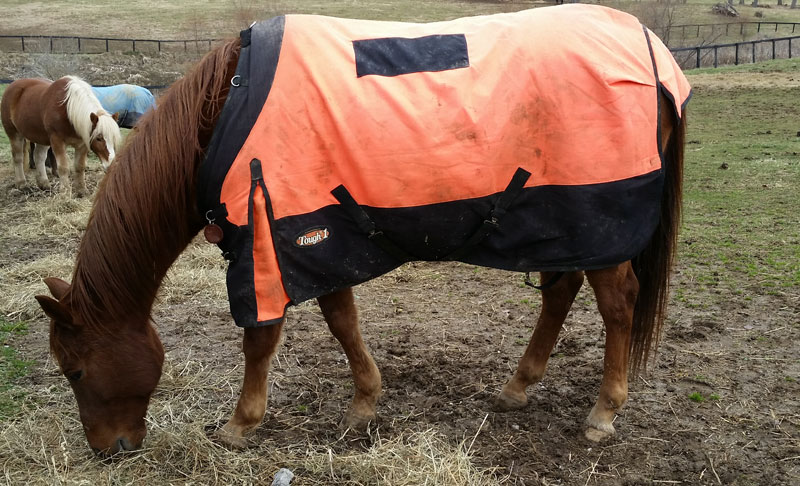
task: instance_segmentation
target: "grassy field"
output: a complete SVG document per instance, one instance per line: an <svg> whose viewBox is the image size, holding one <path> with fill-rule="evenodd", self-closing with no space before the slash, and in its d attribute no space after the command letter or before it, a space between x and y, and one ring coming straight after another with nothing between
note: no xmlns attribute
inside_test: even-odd
<svg viewBox="0 0 800 486"><path fill-rule="evenodd" d="M451 418L420 422L412 412L388 407L408 390L396 383L408 369L394 368L397 356L384 354L381 364L395 380L379 407L393 421L385 436L348 442L335 427L339 411L320 399L305 401L308 395L349 395L349 374L339 357L340 374L306 377L322 365L314 360L302 362L303 372L292 376L290 363L314 352L290 354L303 346L296 338L278 361L262 444L241 452L229 451L207 439L208 424L219 424L233 408L240 369L219 373L239 363L236 335L222 343L202 323L225 320L224 265L213 246L196 244L178 261L155 312L162 323L175 320L184 333L173 337L166 369L148 416L149 433L145 451L112 463L94 461L84 439L71 392L47 353L46 322L32 296L45 291L40 278L54 274L68 279L75 250L91 205L91 200L65 200L39 193L13 191L9 143L0 130L0 202L4 225L0 242L0 484L128 484L137 482L183 484L269 483L277 467L290 466L299 477L293 484L504 484L652 484L798 484L800 476L800 418L797 407L800 377L800 199L800 59L688 73L695 94L689 106L684 214L669 322L659 362L633 391L630 406L619 418L621 438L601 447L578 441L577 415L566 418L558 411L573 408L567 389L578 388L574 378L552 378L540 391L554 397L507 419L491 417L481 409L469 430L441 437ZM125 28L166 37L186 35L193 21L198 35L216 35L219 29L285 9L359 17L406 20L437 19L518 8L529 4L509 3L307 1L264 3L199 1L115 3L112 22L98 22L84 29L98 35L121 35ZM391 336L401 332L391 323L429 292L414 288L406 296L372 291L432 276L425 267L382 279L359 294L365 320L374 320L374 329ZM0 17L1 32L73 32L76 19L113 2L70 2L60 15L41 16L45 9L68 2L9 2L26 14L29 24ZM574 337L593 304L589 294L583 292L551 364L557 370L588 350ZM713 1L689 2L681 18L697 23L718 20L703 12ZM290 315L295 330L315 317L308 306ZM514 296L502 302L528 316L533 302ZM450 279L436 275L448 290L446 298L455 299L464 279ZM505 340L519 354L530 333L524 329ZM768 20L797 17L797 12L762 8ZM91 158L87 166L94 184L101 175L98 162ZM482 375L476 393L499 384ZM458 392L451 392L447 410L460 409ZM469 278L487 278L485 269L468 269ZM374 311L367 306L374 299L382 310L391 300L390 310ZM566 431L556 441L548 433L552 427ZM472 308L487 307L479 295ZM429 319L428 303L417 312ZM367 337L370 347L378 343L377 334ZM229 14L231 8L240 9L240 20ZM461 352L446 357L458 364ZM617 4L632 10L638 2ZM499 461L493 452L509 450Z"/></svg>

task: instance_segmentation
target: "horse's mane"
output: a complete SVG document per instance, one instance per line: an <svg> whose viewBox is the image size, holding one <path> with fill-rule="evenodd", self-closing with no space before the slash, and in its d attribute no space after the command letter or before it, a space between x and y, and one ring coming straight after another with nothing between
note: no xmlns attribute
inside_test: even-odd
<svg viewBox="0 0 800 486"><path fill-rule="evenodd" d="M67 116L76 132L87 147L91 144L92 124L89 114L94 113L98 116L97 128L99 132L104 134L110 147L115 149L119 147L121 140L121 135L119 129L111 115L103 109L102 105L94 94L90 85L83 80L75 76L65 76L68 81L65 88L65 97L63 101L66 105Z"/></svg>
<svg viewBox="0 0 800 486"><path fill-rule="evenodd" d="M230 86L228 73L232 73L237 63L240 43L237 38L211 51L183 78L175 82L159 100L158 108L144 115L99 186L85 234L81 240L70 290L64 298L79 321L91 326L102 327L104 322L147 322L159 286L168 269L204 224L196 208L195 180L197 169Z"/></svg>

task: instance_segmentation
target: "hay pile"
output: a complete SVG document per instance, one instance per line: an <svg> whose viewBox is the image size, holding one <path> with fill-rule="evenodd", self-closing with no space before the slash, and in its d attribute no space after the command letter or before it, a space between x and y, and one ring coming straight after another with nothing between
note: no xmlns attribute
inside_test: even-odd
<svg viewBox="0 0 800 486"><path fill-rule="evenodd" d="M273 418L247 451L231 451L209 438L209 431L225 422L234 408L242 371L240 366L226 372L211 369L210 363L182 356L179 363L168 354L163 375L148 412L148 434L142 451L101 461L92 454L85 439L73 394L52 359L47 359L45 340L27 344L23 354L36 356L37 362L14 392L23 397L19 412L0 427L0 483L14 484L79 485L114 484L270 484L275 473L284 466L296 475L291 485L482 485L499 484L495 471L477 469L471 462L467 444L450 444L434 430L396 430L390 439L375 437L351 441L332 431L330 443L320 438L299 443L287 443L269 432L279 411L270 406L267 414ZM5 184L0 186L5 228L0 240L0 314L7 322L30 321L32 326L45 323L45 317L32 296L48 292L41 279L49 275L70 279L78 244L91 208L91 199L71 199L36 190L21 192L10 186L12 175L10 164L1 164L0 175ZM224 262L215 246L194 242L171 269L159 296L159 306L179 305L182 311L201 313L211 307L226 308ZM278 427L296 428L309 418L280 418ZM91 190L101 173L90 169L86 176ZM273 383L282 377L280 369L275 369L270 378ZM6 146L0 148L0 154L9 157ZM316 414L311 420L325 420Z"/></svg>
<svg viewBox="0 0 800 486"><path fill-rule="evenodd" d="M229 377L212 373L199 362L189 361L178 366L168 362L148 414L148 433L144 450L102 461L94 457L86 443L72 394L52 363L48 364L43 382L32 389L20 416L4 424L0 436L0 478L11 484L270 484L275 473L282 467L292 470L296 476L292 485L424 485L484 485L499 484L492 470L480 470L473 466L464 444L454 447L438 436L435 430L407 431L391 439L376 439L368 449L334 453L329 444L277 444L269 440L245 451L231 451L210 439L206 430L208 425L222 422L235 405L233 394L230 400L214 403L208 399L228 387Z"/></svg>

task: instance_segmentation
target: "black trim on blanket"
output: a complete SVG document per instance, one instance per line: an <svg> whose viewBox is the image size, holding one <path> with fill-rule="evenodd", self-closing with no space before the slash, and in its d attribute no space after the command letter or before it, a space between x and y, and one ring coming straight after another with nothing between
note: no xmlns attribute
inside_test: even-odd
<svg viewBox="0 0 800 486"><path fill-rule="evenodd" d="M353 41L357 77L372 75L385 76L389 77L418 72L433 72L464 68L469 66L469 56L465 34L450 34L448 35L433 35L416 38L405 38L395 37L359 40Z"/></svg>
<svg viewBox="0 0 800 486"><path fill-rule="evenodd" d="M639 254L650 239L660 216L660 197L664 172L655 170L641 176L608 183L573 186L543 186L524 188L497 228L459 261L477 265L514 271L573 271L608 267L630 259ZM273 228L273 239L280 262L285 290L293 302L297 303L369 280L392 270L403 263L370 240L340 204L333 204L309 213L276 219ZM359 206L392 243L421 261L439 261L461 248L490 213L500 193L487 196L414 207L390 208ZM333 235L323 244L298 249L294 244L297 234L308 228L325 226Z"/></svg>
<svg viewBox="0 0 800 486"><path fill-rule="evenodd" d="M205 157L199 168L197 187L198 207L202 215L210 209L214 209L219 205L222 185L228 171L248 136L268 96L274 78L283 38L285 22L285 18L281 16L259 23L241 32L241 48L235 75L239 77L235 85L231 87L215 129ZM257 86L250 85L250 79L258 80ZM255 47L259 52L250 52Z"/></svg>
<svg viewBox="0 0 800 486"><path fill-rule="evenodd" d="M656 89L657 117L657 129L656 140L659 156L662 162L662 171L665 159L664 158L662 140L663 135L661 119L662 108L661 97L659 96L661 84L659 78L657 65L648 29L643 23L642 28L650 57L654 76L654 85Z"/></svg>

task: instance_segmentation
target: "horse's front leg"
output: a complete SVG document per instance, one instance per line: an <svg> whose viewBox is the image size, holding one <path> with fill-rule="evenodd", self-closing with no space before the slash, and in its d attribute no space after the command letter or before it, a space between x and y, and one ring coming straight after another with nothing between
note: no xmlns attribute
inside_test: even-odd
<svg viewBox="0 0 800 486"><path fill-rule="evenodd" d="M606 339L603 377L597 401L587 419L586 437L593 441L599 441L614 435L615 429L612 423L616 413L623 405L627 399L628 391L628 373L633 312L639 289L638 281L629 261L615 267L587 272L587 277L595 293L599 310L603 318L606 330Z"/></svg>
<svg viewBox="0 0 800 486"><path fill-rule="evenodd" d="M376 404L381 392L381 375L372 357L364 344L359 328L357 310L355 306L352 290L348 288L318 298L318 302L331 332L340 343L348 359L353 376L355 388L355 393L352 403L345 416L343 425L354 430L365 430L370 422L376 419Z"/></svg>
<svg viewBox="0 0 800 486"><path fill-rule="evenodd" d="M69 179L70 171L69 157L66 150L66 145L64 141L57 137L51 137L51 145L56 161L58 174L60 185L60 192L67 195L71 195L71 188Z"/></svg>
<svg viewBox="0 0 800 486"><path fill-rule="evenodd" d="M542 309L533 334L513 376L503 388L496 402L496 408L500 411L507 411L522 408L527 404L526 388L542 379L550 355L562 326L577 293L582 285L584 278L583 272L572 272L564 275L551 287L542 291ZM541 282L548 282L555 274L548 272L541 272Z"/></svg>
<svg viewBox="0 0 800 486"><path fill-rule="evenodd" d="M25 188L26 184L25 169L24 165L25 161L25 152L27 141L18 133L9 136L10 143L15 174L15 186L21 190Z"/></svg>
<svg viewBox="0 0 800 486"><path fill-rule="evenodd" d="M267 399L267 380L270 364L280 341L283 322L278 324L244 329L243 350L245 357L245 367L243 383L239 398L233 416L216 434L220 440L234 447L244 447L248 445L245 435L260 425L265 414Z"/></svg>
<svg viewBox="0 0 800 486"><path fill-rule="evenodd" d="M33 156L36 173L37 184L39 188L45 190L50 188L49 180L47 175L46 162L49 146L45 145L35 144Z"/></svg>
<svg viewBox="0 0 800 486"><path fill-rule="evenodd" d="M88 149L89 148L82 144L75 148L74 159L74 171L75 173L73 183L73 189L77 197L82 197L87 194L87 190L85 180L85 171Z"/></svg>

